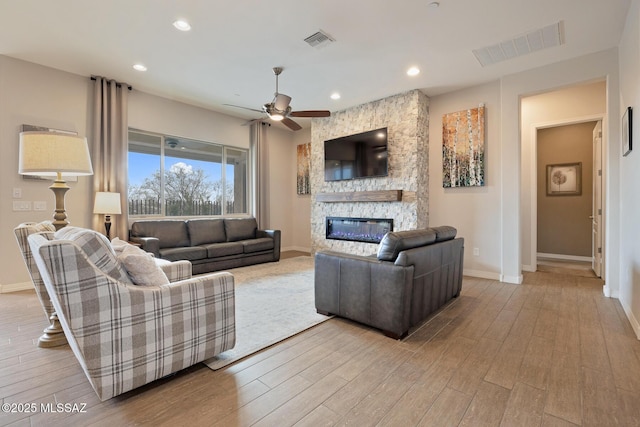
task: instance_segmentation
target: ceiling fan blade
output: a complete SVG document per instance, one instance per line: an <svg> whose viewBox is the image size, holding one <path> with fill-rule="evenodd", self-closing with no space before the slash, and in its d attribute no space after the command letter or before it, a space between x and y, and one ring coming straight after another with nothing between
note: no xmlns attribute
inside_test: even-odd
<svg viewBox="0 0 640 427"><path fill-rule="evenodd" d="M292 130L295 131L302 129L302 128L299 124L294 121L290 119L285 117L281 122L286 126Z"/></svg>
<svg viewBox="0 0 640 427"><path fill-rule="evenodd" d="M303 111L294 111L289 114L292 117L329 117L330 115L330 111L326 110L307 110Z"/></svg>
<svg viewBox="0 0 640 427"><path fill-rule="evenodd" d="M229 106L237 108L241 108L244 109L261 113L263 113L263 110L253 109L255 108L249 108L247 107L230 104L223 104L221 105Z"/></svg>

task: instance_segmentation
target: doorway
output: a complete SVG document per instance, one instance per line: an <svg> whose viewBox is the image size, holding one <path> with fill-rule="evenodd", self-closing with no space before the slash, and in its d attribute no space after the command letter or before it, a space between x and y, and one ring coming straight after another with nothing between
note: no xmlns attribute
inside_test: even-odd
<svg viewBox="0 0 640 427"><path fill-rule="evenodd" d="M562 269L570 271L578 270L580 275L601 276L602 252L600 225L602 209L601 186L602 169L601 164L601 120L590 120L538 128L536 138L536 219L536 270Z"/></svg>

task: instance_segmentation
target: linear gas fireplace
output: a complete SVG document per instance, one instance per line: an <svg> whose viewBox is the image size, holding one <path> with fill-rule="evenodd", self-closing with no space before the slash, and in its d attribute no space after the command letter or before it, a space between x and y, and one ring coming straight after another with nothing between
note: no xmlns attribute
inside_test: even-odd
<svg viewBox="0 0 640 427"><path fill-rule="evenodd" d="M326 239L342 240L372 243L379 243L387 232L393 231L393 219L356 218L334 217L326 217Z"/></svg>

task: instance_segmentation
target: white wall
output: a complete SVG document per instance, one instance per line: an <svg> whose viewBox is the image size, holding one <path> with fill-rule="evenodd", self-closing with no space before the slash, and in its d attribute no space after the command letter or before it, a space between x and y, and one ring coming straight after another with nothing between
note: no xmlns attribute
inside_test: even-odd
<svg viewBox="0 0 640 427"><path fill-rule="evenodd" d="M464 274L474 276L499 280L501 272L500 253L500 235L501 231L499 206L501 202L500 184L501 180L500 123L500 86L498 81L488 84L479 86L430 98L429 114L430 118L429 135L429 204L430 226L449 225L456 227L459 236L465 238ZM486 152L485 187L443 188L442 157L442 118L444 114L477 107L480 103L485 105L485 148ZM473 256L473 248L478 248L479 256Z"/></svg>
<svg viewBox="0 0 640 427"><path fill-rule="evenodd" d="M535 227L535 208L536 188L535 179L536 149L535 139L536 129L550 126L596 120L606 116L606 81L603 81L574 86L523 98L521 106L522 129L521 137L521 245L523 270L536 271L536 252L532 250L536 240Z"/></svg>
<svg viewBox="0 0 640 427"><path fill-rule="evenodd" d="M634 116L632 132L634 140L634 150L624 158L618 151L616 158L611 160L619 164L620 200L619 219L622 232L619 255L619 286L618 293L620 301L632 323L637 335L640 339L640 246L640 223L638 219L640 211L640 191L638 190L640 181L640 44L640 0L633 0L628 13L625 29L621 39L619 50L620 86L620 100L618 112L611 115L611 122L618 127L625 107L632 106ZM617 146L621 144L620 139L614 139L613 144Z"/></svg>
<svg viewBox="0 0 640 427"><path fill-rule="evenodd" d="M619 117L618 84L618 53L616 48L592 54L515 74L504 77L501 81L501 153L502 157L501 170L501 196L500 216L502 220L501 241L501 252L502 274L505 281L516 282L521 281L521 196L521 119L520 102L522 97L566 87L579 83L606 80L607 84L606 106L609 117ZM605 180L607 215L605 226L605 245L608 251L608 259L613 260L618 259L618 252L620 235L619 222L619 183L618 168L619 144L606 141L619 141L619 123L615 120L609 120L603 129L604 139L604 150L603 161L607 164ZM605 281L614 293L617 289L619 273L614 267L605 271Z"/></svg>
<svg viewBox="0 0 640 427"><path fill-rule="evenodd" d="M48 189L50 182L25 180L18 173L18 147L20 125L28 124L78 132L80 136L86 136L88 95L90 84L89 79L0 55L0 141L2 145L0 176L0 244L2 249L0 259L0 291L6 291L25 286L32 287L13 233L13 228L23 222L51 219L55 205L53 192ZM69 182L70 189L64 198L69 222L82 227L91 223L87 205L91 190L89 177L79 177L77 182ZM22 201L46 201L47 211L13 212L12 188L22 189Z"/></svg>
<svg viewBox="0 0 640 427"><path fill-rule="evenodd" d="M134 89L129 94L129 127L141 130L221 144L249 149L250 131L250 126L242 126L246 120L233 117L179 102L138 91Z"/></svg>

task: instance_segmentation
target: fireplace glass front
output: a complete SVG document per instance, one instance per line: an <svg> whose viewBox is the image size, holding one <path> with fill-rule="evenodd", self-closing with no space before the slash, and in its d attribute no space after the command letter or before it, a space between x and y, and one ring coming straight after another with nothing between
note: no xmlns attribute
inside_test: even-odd
<svg viewBox="0 0 640 427"><path fill-rule="evenodd" d="M326 217L326 239L353 241L371 243L379 243L387 232L393 231L393 219L357 218L331 217Z"/></svg>

